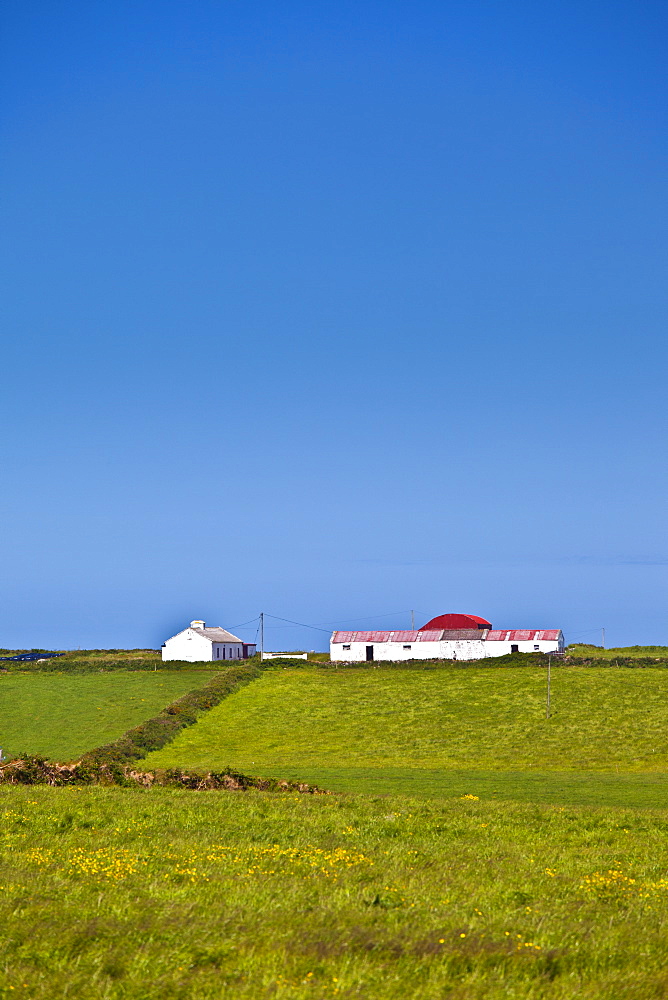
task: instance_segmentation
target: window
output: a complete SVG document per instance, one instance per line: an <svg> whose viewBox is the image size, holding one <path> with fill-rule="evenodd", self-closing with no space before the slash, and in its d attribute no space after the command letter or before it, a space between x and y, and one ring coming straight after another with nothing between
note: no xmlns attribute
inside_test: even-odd
<svg viewBox="0 0 668 1000"><path fill-rule="evenodd" d="M220 647L216 647L216 657L217 659L220 658Z"/></svg>
<svg viewBox="0 0 668 1000"><path fill-rule="evenodd" d="M342 650L350 650L351 646L350 645L346 645L344 644L342 648L344 649Z"/></svg>
<svg viewBox="0 0 668 1000"><path fill-rule="evenodd" d="M222 651L223 653L223 659L227 658L226 657L226 649L224 646Z"/></svg>
<svg viewBox="0 0 668 1000"><path fill-rule="evenodd" d="M519 651L519 645L517 644L511 644L511 654L514 653L518 653Z"/></svg>
<svg viewBox="0 0 668 1000"><path fill-rule="evenodd" d="M403 645L403 649L405 650L409 650L411 649L411 645Z"/></svg>
<svg viewBox="0 0 668 1000"><path fill-rule="evenodd" d="M538 644L534 644L533 649L534 647L534 651L539 651L539 646Z"/></svg>

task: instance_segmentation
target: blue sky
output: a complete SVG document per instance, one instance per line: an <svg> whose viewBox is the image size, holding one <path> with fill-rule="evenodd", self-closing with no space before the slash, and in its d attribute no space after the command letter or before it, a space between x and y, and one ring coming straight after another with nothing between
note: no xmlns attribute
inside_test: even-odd
<svg viewBox="0 0 668 1000"><path fill-rule="evenodd" d="M155 646L194 617L230 627L266 612L326 629L268 631L269 648L325 648L329 624L390 627L450 610L482 614L499 627L562 627L570 640L605 626L609 644L668 643L666 511L666 6L651 2L332 2L72 2L61 4L10 1L3 6L1 159L2 491L0 647Z"/></svg>

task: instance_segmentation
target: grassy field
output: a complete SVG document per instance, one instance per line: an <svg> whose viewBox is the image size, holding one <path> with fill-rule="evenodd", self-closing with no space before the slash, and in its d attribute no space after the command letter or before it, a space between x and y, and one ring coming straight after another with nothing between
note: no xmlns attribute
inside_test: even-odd
<svg viewBox="0 0 668 1000"><path fill-rule="evenodd" d="M331 668L314 666L270 667L142 762L142 766L221 768L228 764L248 773L297 778L358 794L306 795L254 792L191 792L160 788L0 786L0 997L93 1000L468 1000L659 1000L668 995L668 736L665 729L668 670L553 666L551 719L545 719L545 670L539 667ZM214 670L128 672L107 660L114 672L6 674L0 677L0 726L6 750L29 750L65 760L116 737L214 676Z"/></svg>
<svg viewBox="0 0 668 1000"><path fill-rule="evenodd" d="M639 646L604 648L596 645L576 643L569 645L566 651L568 655L579 657L585 656L600 659L614 660L618 658L636 658L641 659L651 657L664 660L668 658L668 646Z"/></svg>
<svg viewBox="0 0 668 1000"><path fill-rule="evenodd" d="M334 997L373 1000L506 1000L572 1000L655 1000L668 994L668 813L526 805L453 798L438 801L393 797L272 795L260 793L198 793L95 788L1 788L2 850L0 857L0 997L76 997L85 1000L212 1000L221 998L323 1000Z"/></svg>
<svg viewBox="0 0 668 1000"><path fill-rule="evenodd" d="M552 717L545 719L546 670L539 668L442 667L425 671L397 669L321 670L317 668L268 669L259 680L231 696L162 750L147 757L145 766L217 768L228 764L248 773L298 778L335 790L443 795L482 790L486 796L541 801L668 806L668 736L665 725L668 696L668 670L552 667Z"/></svg>
<svg viewBox="0 0 668 1000"><path fill-rule="evenodd" d="M0 676L0 744L5 755L26 752L42 754L58 760L72 759L88 750L117 738L134 725L154 715L161 709L191 689L202 687L216 671L199 669L181 672L160 671L71 674L43 673L11 673Z"/></svg>

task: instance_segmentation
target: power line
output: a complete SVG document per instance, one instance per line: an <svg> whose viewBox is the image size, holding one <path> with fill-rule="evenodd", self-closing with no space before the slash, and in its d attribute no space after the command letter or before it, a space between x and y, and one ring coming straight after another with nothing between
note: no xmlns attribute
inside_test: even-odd
<svg viewBox="0 0 668 1000"><path fill-rule="evenodd" d="M329 634L331 630L329 629L323 629L313 625L309 625L304 623L300 623L292 620L282 618L278 616L275 616L269 613L265 613L266 616L269 617L295 625L324 632L324 633Z"/></svg>
<svg viewBox="0 0 668 1000"><path fill-rule="evenodd" d="M367 615L363 617L352 619L328 621L318 623L318 625L333 624L331 625L341 624L345 624L353 622L373 620L375 619L389 617L396 617L400 615L409 614L409 611L404 610L396 612L373 615ZM312 628L317 626L308 626Z"/></svg>
<svg viewBox="0 0 668 1000"><path fill-rule="evenodd" d="M247 622L232 626L227 630L229 631L247 626L247 625L251 625L260 619L256 616L255 618Z"/></svg>
<svg viewBox="0 0 668 1000"><path fill-rule="evenodd" d="M410 612L404 610L395 612L372 615L367 615L363 617L354 619L338 620L313 624L303 623L288 619L265 612L265 617L269 617L273 619L285 622L290 625L316 630L328 634L331 632L331 627L339 625L362 621L367 621L380 618L393 617L397 617L404 614L409 614ZM268 626L274 630L285 628L287 626ZM322 628L321 625L330 625L330 628ZM231 628L240 628L244 626L238 625ZM255 618L250 622L256 622L259 618Z"/></svg>
<svg viewBox="0 0 668 1000"><path fill-rule="evenodd" d="M570 634L569 637L572 641L572 639L580 637L591 634L596 632L600 632L602 630L599 628L593 628L587 630L575 633L571 636Z"/></svg>

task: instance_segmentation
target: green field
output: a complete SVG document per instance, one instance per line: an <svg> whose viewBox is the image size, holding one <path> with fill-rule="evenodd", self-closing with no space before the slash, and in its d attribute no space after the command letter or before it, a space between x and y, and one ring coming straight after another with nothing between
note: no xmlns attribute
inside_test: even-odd
<svg viewBox="0 0 668 1000"><path fill-rule="evenodd" d="M262 1000L324 1000L334 997L373 1000L506 1000L570 1000L574 997L601 1000L657 1000L668 994L668 813L528 805L451 798L438 801L403 797L313 796L91 788L1 787L2 841L0 860L0 997L75 997L84 1000Z"/></svg>
<svg viewBox="0 0 668 1000"><path fill-rule="evenodd" d="M160 788L0 786L0 920L0 998L108 1000L500 1000L660 1000L668 994L668 735L665 730L668 671L660 668L552 667L552 718L545 719L546 671L539 667L459 667L429 664L410 668L270 667L142 762L141 767L234 768L253 774L292 777L357 794L304 795L254 792L191 792ZM7 750L27 750L65 759L113 739L212 677L214 670L128 672L107 659L111 672L6 674L0 677L0 720Z"/></svg>
<svg viewBox="0 0 668 1000"><path fill-rule="evenodd" d="M575 643L569 645L566 651L568 655L579 657L583 656L614 661L616 659L640 659L651 658L668 660L668 646L637 646L605 648L589 644Z"/></svg>
<svg viewBox="0 0 668 1000"><path fill-rule="evenodd" d="M248 773L297 778L334 790L443 795L477 792L491 797L552 802L668 806L668 735L667 730L668 672L662 669L588 668L552 667L552 716L545 719L546 671L540 668L441 667L429 670L399 669L320 670L316 668L268 669L259 680L239 691L179 735L174 742L145 759L148 767L220 768L226 764Z"/></svg>
<svg viewBox="0 0 668 1000"><path fill-rule="evenodd" d="M0 745L5 756L25 752L40 754L59 760L73 759L88 750L117 738L130 728L151 717L167 705L192 689L202 687L216 672L199 669L179 672L164 671L132 672L120 670L108 673L67 674L49 673L8 673L0 676Z"/></svg>

